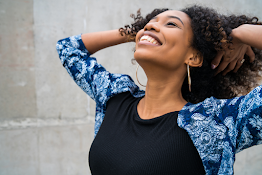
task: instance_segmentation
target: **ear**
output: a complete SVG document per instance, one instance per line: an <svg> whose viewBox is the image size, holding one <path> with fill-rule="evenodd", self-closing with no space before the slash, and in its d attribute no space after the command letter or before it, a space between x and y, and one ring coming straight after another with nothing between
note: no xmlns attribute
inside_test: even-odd
<svg viewBox="0 0 262 175"><path fill-rule="evenodd" d="M190 67L201 67L203 63L203 57L201 53L199 51L195 50L192 54L189 55L188 59L185 60L185 62L187 65L188 63Z"/></svg>

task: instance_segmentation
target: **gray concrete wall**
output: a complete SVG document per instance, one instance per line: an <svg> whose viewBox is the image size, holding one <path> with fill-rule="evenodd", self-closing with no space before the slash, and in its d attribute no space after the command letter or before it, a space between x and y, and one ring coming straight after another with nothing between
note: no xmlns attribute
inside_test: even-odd
<svg viewBox="0 0 262 175"><path fill-rule="evenodd" d="M165 7L179 9L196 2L217 8L220 12L228 12L252 14L262 18L262 0L203 0L199 1L189 0L145 0L141 1L137 0L130 1L124 0L45 0L0 0L0 104L0 175L77 175L90 174L88 164L88 151L93 138L93 129L95 109L94 103L71 79L60 63L55 47L56 41L62 38L82 33L115 29L131 22L129 15L141 7L143 15L155 8ZM134 45L130 43L106 49L95 54L101 64L112 72L130 74L135 80L135 68L130 61L133 57L132 50ZM260 174L262 170L262 146L256 146L238 154L235 166L235 175ZM147 81L141 77L142 83Z"/></svg>

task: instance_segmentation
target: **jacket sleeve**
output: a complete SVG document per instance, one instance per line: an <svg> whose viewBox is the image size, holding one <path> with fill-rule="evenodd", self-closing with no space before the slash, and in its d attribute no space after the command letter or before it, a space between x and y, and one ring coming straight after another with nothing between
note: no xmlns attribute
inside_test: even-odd
<svg viewBox="0 0 262 175"><path fill-rule="evenodd" d="M236 119L237 139L236 152L238 152L244 149L254 145L262 144L262 86L259 86L253 90L248 94L245 96L240 100L240 104L238 106L238 114Z"/></svg>
<svg viewBox="0 0 262 175"><path fill-rule="evenodd" d="M80 35L79 35L66 38L58 41L56 47L61 62L67 71L79 87L85 92L100 106L104 105L109 98L114 94L130 90L134 93L140 90L139 89L128 75L118 74L112 74L106 71L104 67L97 63L96 58L90 56L90 54L85 47Z"/></svg>
<svg viewBox="0 0 262 175"><path fill-rule="evenodd" d="M221 112L217 112L220 117L224 122L225 125L230 129L228 134L235 145L235 153L239 152L254 145L262 144L262 85L253 90L248 94L244 96L234 98L225 102L226 105L222 108Z"/></svg>

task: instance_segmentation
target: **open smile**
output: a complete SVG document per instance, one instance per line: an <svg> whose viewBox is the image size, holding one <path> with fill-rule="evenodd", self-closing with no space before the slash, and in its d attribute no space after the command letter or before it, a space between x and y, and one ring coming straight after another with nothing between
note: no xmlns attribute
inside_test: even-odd
<svg viewBox="0 0 262 175"><path fill-rule="evenodd" d="M161 41L159 39L156 35L151 32L146 31L140 36L139 43L142 44L146 44L159 46L162 45Z"/></svg>

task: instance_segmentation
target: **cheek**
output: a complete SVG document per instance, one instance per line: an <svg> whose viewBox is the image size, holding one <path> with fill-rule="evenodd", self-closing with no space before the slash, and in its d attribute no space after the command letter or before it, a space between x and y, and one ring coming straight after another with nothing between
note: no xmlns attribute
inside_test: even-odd
<svg viewBox="0 0 262 175"><path fill-rule="evenodd" d="M170 65L170 66L174 67L178 67L184 65L185 61L186 61L189 50L188 46L182 41L178 41L180 42L172 43L171 47L170 47L164 51L165 55L165 60L169 60L168 61Z"/></svg>
<svg viewBox="0 0 262 175"><path fill-rule="evenodd" d="M181 35L177 35L172 37L167 44L170 47L167 47L165 51L166 53L166 55L172 55L172 54L174 55L181 56L188 52L188 43L186 38L187 37L182 34Z"/></svg>

